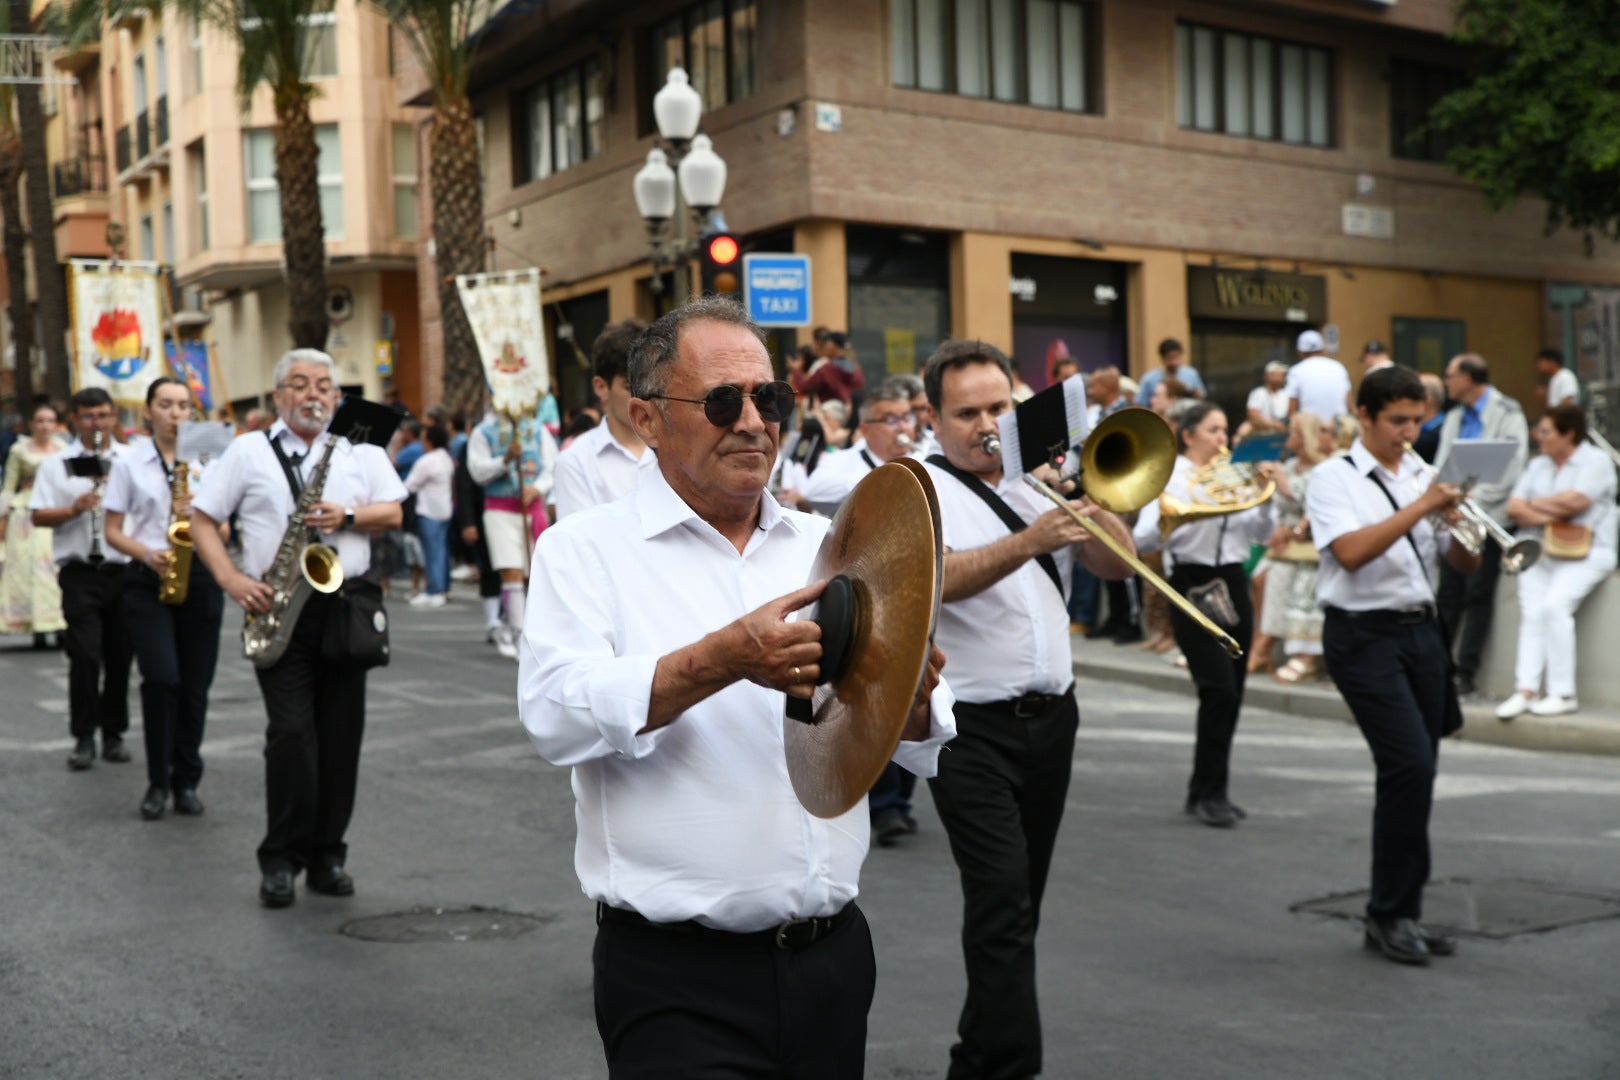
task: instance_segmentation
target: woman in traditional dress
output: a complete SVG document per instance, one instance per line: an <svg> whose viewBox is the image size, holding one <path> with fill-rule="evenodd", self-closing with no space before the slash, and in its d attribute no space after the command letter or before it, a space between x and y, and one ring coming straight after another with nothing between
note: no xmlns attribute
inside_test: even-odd
<svg viewBox="0 0 1620 1080"><path fill-rule="evenodd" d="M48 646L47 635L65 630L60 591L52 558L52 530L31 525L27 505L37 472L45 460L63 450L63 443L56 437L61 418L54 406L40 403L30 417L30 438L15 443L5 465L3 485L0 489L0 540L4 546L4 565L0 572L0 634L33 634L36 649Z"/></svg>

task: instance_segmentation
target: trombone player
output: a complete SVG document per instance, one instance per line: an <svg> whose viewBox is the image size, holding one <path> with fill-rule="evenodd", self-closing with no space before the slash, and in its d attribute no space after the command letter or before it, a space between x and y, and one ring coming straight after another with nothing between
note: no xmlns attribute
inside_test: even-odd
<svg viewBox="0 0 1620 1080"><path fill-rule="evenodd" d="M1394 366L1367 374L1358 390L1357 405L1362 433L1345 457L1319 466L1307 493L1308 517L1321 555L1317 602L1324 610L1324 660L1370 748L1377 772L1372 844L1372 884L1366 911L1364 945L1398 963L1420 965L1454 951L1455 941L1421 926L1422 893L1430 871L1428 830L1440 738L1461 727L1461 714L1432 585L1440 558L1461 575L1474 571L1481 561L1453 539L1435 516L1452 514L1463 496L1456 486L1432 481L1421 460L1407 448L1423 422L1425 389L1415 372Z"/></svg>
<svg viewBox="0 0 1620 1080"><path fill-rule="evenodd" d="M140 692L149 786L139 808L142 818L155 821L164 815L171 792L175 813L194 817L205 810L196 792L204 770L200 755L209 693L218 657L223 596L213 577L187 550L192 485L201 474L201 466L177 458L179 424L192 416L192 396L185 383L167 376L156 379L147 390L145 411L152 438L127 451L115 462L105 493L107 542L131 560L123 566L125 614L142 677Z"/></svg>
<svg viewBox="0 0 1620 1080"><path fill-rule="evenodd" d="M70 399L77 439L41 466L29 503L32 525L53 529L53 555L63 596L65 650L68 654L70 730L76 744L66 763L74 771L90 769L96 756L95 732L101 730L101 758L110 763L126 763L132 759L123 739L128 727L127 689L132 653L123 610L123 569L127 556L106 544L102 528L101 494L107 467L128 449L115 439L120 417L108 392L100 387L88 387ZM80 459L99 458L99 463Z"/></svg>
<svg viewBox="0 0 1620 1080"><path fill-rule="evenodd" d="M355 884L345 869L347 846L343 840L353 810L365 711L366 669L323 655L323 624L338 613L337 595L316 592L304 606L282 657L271 666L255 669L269 716L265 754L267 831L257 851L262 878L259 896L265 907L282 908L295 902L295 876L307 870L307 888L330 896L352 896ZM341 398L332 357L315 349L295 349L282 356L274 370L274 401L280 418L267 432L238 437L210 469L192 503L192 536L197 554L228 596L252 616L269 612L276 591L261 578L274 562L299 496L327 452L325 434ZM370 568L370 535L399 527L405 489L381 448L336 440L320 500L310 506L307 522L336 553L345 578L357 578ZM236 513L243 544L242 570L236 568L226 550L218 528Z"/></svg>

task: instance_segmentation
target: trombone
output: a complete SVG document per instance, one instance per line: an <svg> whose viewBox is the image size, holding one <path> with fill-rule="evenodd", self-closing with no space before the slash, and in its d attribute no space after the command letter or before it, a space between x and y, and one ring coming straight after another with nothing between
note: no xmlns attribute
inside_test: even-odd
<svg viewBox="0 0 1620 1080"><path fill-rule="evenodd" d="M1162 492L1175 466L1175 438L1162 418L1147 409L1132 407L1117 412L1097 423L1082 446L1079 477L1082 490L1098 507L1116 513L1129 513L1153 501ZM1234 658L1244 655L1241 644L1173 588L1099 525L1074 509L1063 495L1035 476L1025 475L1024 480L1066 512L1212 637ZM1000 455L1000 437L988 434L981 444L988 454Z"/></svg>
<svg viewBox="0 0 1620 1080"><path fill-rule="evenodd" d="M1487 542L1493 541L1503 549L1502 570L1510 575L1515 575L1536 564L1542 556L1542 543L1534 538L1516 538L1497 522L1465 491L1464 497L1455 507L1460 517L1458 523L1446 525L1453 536L1470 554L1477 556L1482 553ZM1438 481L1439 469L1419 458L1419 462L1431 477L1431 482ZM1416 456L1410 443L1404 443L1405 449Z"/></svg>

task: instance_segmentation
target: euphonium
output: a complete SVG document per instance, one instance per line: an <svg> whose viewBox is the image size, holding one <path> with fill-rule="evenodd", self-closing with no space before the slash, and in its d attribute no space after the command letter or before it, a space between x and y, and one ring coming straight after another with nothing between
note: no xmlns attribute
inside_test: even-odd
<svg viewBox="0 0 1620 1080"><path fill-rule="evenodd" d="M1230 451L1226 450L1189 476L1189 490L1191 502L1160 494L1160 535L1166 537L1176 528L1190 520L1235 513L1261 505L1272 497L1276 486L1274 481L1260 476L1254 467L1245 463L1232 464Z"/></svg>
<svg viewBox="0 0 1620 1080"><path fill-rule="evenodd" d="M302 609L313 592L334 593L343 585L344 575L336 550L318 541L305 521L308 510L319 502L339 436L330 432L325 441L325 451L308 483L302 489L274 559L263 580L275 590L267 612L247 616L242 633L244 655L260 670L274 666L285 653ZM326 420L325 409L313 408L312 419Z"/></svg>
<svg viewBox="0 0 1620 1080"><path fill-rule="evenodd" d="M194 551L191 537L189 515L182 519L172 512L173 519L166 530L170 548L170 561L158 587L158 601L165 604L180 605L187 599L190 572ZM171 483L171 501L177 504L189 498L189 467L184 461L176 461L174 465L174 477Z"/></svg>

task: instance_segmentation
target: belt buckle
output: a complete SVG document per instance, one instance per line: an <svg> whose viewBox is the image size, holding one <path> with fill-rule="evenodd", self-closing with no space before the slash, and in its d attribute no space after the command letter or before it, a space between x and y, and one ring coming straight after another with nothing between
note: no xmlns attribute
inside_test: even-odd
<svg viewBox="0 0 1620 1080"><path fill-rule="evenodd" d="M1415 605L1400 610L1398 620L1401 624L1410 625L1416 625L1427 621L1429 616L1429 609L1427 605Z"/></svg>
<svg viewBox="0 0 1620 1080"><path fill-rule="evenodd" d="M1028 718L1039 714L1042 707L1042 697L1035 695L1027 694L1014 701L1014 718Z"/></svg>
<svg viewBox="0 0 1620 1080"><path fill-rule="evenodd" d="M808 924L812 926L811 938L809 943L813 943L817 935L814 929L815 918L790 918L782 922L777 929L775 936L775 944L777 948L786 950L794 947L787 941L787 935L793 927Z"/></svg>

